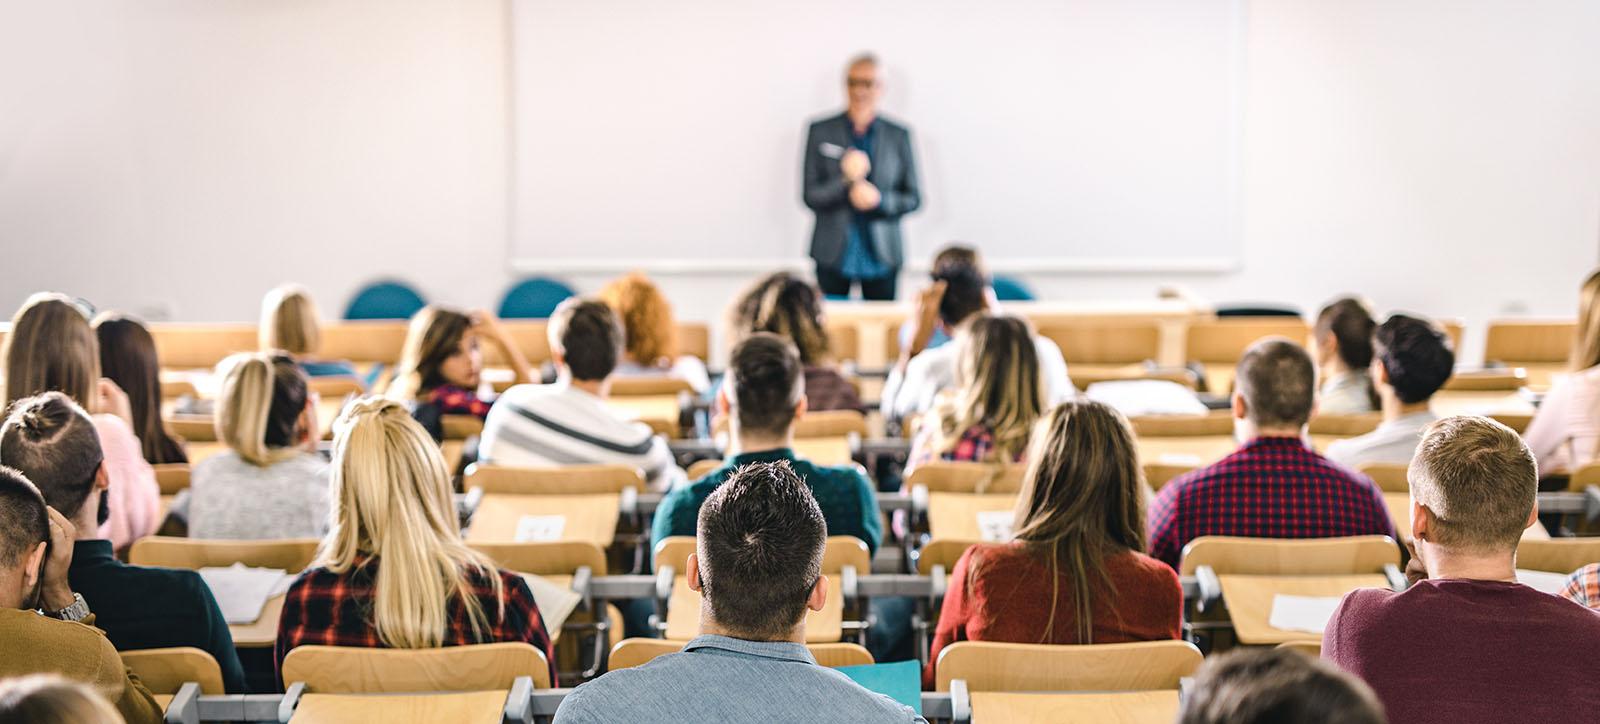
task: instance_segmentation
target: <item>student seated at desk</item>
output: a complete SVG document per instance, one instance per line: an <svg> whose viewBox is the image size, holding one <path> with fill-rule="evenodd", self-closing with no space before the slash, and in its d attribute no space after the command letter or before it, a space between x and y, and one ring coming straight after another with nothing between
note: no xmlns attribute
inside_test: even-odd
<svg viewBox="0 0 1600 724"><path fill-rule="evenodd" d="M1463 416L1443 419L1428 427L1409 470L1413 554L1406 571L1412 585L1403 592L1361 588L1346 595L1326 626L1321 655L1370 684L1395 722L1526 722L1587 720L1600 710L1600 690L1594 686L1599 671L1593 653L1600 649L1600 613L1516 582L1516 553L1523 531L1536 522L1537 468L1533 454L1514 431L1488 418Z"/></svg>
<svg viewBox="0 0 1600 724"><path fill-rule="evenodd" d="M150 464L144 459L141 443L133 431L131 405L127 396L113 381L101 377L99 345L84 304L59 293L42 293L31 296L13 318L4 342L6 401L7 406L20 399L52 390L64 392L92 416L102 446L109 483L108 494L111 516L99 531L121 552L137 539L154 533L159 523L160 491Z"/></svg>
<svg viewBox="0 0 1600 724"><path fill-rule="evenodd" d="M109 514L106 490L108 483L99 440L89 415L62 393L50 392L14 403L0 430L0 464L17 470L34 482L48 504L72 522L76 531L68 582L98 614L96 624L120 651L173 647L196 647L208 653L218 662L227 691L244 694L244 676L226 621L204 580L194 571L128 565L116 560L111 543L98 535L98 527Z"/></svg>
<svg viewBox="0 0 1600 724"><path fill-rule="evenodd" d="M500 642L526 642L544 652L550 664L552 684L557 681L553 647L528 584L519 574L502 570L462 541L448 472L438 446L397 401L366 397L353 403L334 424L334 522L310 567L299 575L286 594L275 651L279 671L287 652L300 645L424 648Z"/></svg>
<svg viewBox="0 0 1600 724"><path fill-rule="evenodd" d="M804 370L804 381L809 409L819 411L848 409L867 412L854 386L845 379L832 359L829 340L823 323L822 294L812 283L785 272L778 272L764 278L738 298L733 309L731 328L737 340L759 332L773 333L790 341L798 351Z"/></svg>
<svg viewBox="0 0 1600 724"><path fill-rule="evenodd" d="M1398 538L1380 490L1371 480L1330 461L1312 449L1304 439L1307 424L1315 409L1315 373L1310 357L1296 344L1282 337L1260 340L1248 349L1238 364L1232 410L1237 437L1245 441L1234 453L1213 464L1174 479L1161 489L1151 506L1149 516L1150 554L1176 569L1184 546L1192 539L1209 535L1278 538L1314 538L1378 534Z"/></svg>
<svg viewBox="0 0 1600 724"><path fill-rule="evenodd" d="M751 722L756 721L923 722L910 708L860 686L838 672L819 666L805 646L805 612L823 609L830 583L821 570L828 527L822 510L786 460L742 466L708 497L698 511L697 551L688 556L685 573L689 587L703 596L700 615L701 633L679 652L660 656L642 666L614 671L575 689L563 700L554 718L558 724L593 722Z"/></svg>
<svg viewBox="0 0 1600 724"><path fill-rule="evenodd" d="M1145 555L1144 498L1146 489L1129 424L1118 412L1100 403L1084 400L1061 404L1039 423L1030 451L1030 464L1019 493L1013 542L973 545L957 561L937 624L923 683L931 688L940 650L959 641L996 641L1020 643L1093 644L1180 638L1183 600L1178 577L1171 568Z"/></svg>
<svg viewBox="0 0 1600 724"><path fill-rule="evenodd" d="M0 681L0 723L11 724L124 724L124 719L106 700L87 685L50 674L36 674Z"/></svg>
<svg viewBox="0 0 1600 724"><path fill-rule="evenodd" d="M176 512L187 520L190 538L241 540L320 537L328 526L329 466L318 451L317 397L308 391L306 376L292 358L282 353L242 353L228 358L218 366L224 376L215 411L218 437L229 449L202 460L192 470L187 503Z"/></svg>
<svg viewBox="0 0 1600 724"><path fill-rule="evenodd" d="M693 355L680 355L677 345L677 326L670 303L652 281L642 273L632 273L613 281L601 290L598 298L612 308L622 322L626 344L617 372L618 377L666 377L680 379L687 383L697 395L704 393L710 388L709 376L704 362Z"/></svg>
<svg viewBox="0 0 1600 724"><path fill-rule="evenodd" d="M160 377L160 366L154 341L148 329L138 320L130 316L108 312L97 315L92 324L97 337L102 374L118 386L128 396L131 427L140 441L143 456L151 465L187 463L188 458L181 441L166 430L162 417L161 406L163 398Z"/></svg>
<svg viewBox="0 0 1600 724"><path fill-rule="evenodd" d="M1313 329L1319 375L1322 381L1319 406L1322 413L1344 415L1367 413L1376 410L1379 403L1369 371L1373 357L1372 336L1376 323L1366 301L1351 297L1345 297L1332 302L1320 311Z"/></svg>
<svg viewBox="0 0 1600 724"><path fill-rule="evenodd" d="M854 536L866 543L870 553L875 553L882 539L882 528L873 485L858 466L823 467L797 458L792 449L795 420L808 409L799 354L789 342L773 334L756 333L735 346L716 404L726 417L738 451L721 467L689 485L674 490L664 496L652 519L652 546L668 536L694 536L700 508L713 492L743 466L782 460L788 462L821 507L829 535Z"/></svg>
<svg viewBox="0 0 1600 724"><path fill-rule="evenodd" d="M96 618L82 597L71 589L69 578L76 532L71 521L47 506L38 489L18 472L0 466L0 679L40 673L54 674L89 685L115 707L128 724L159 724L164 719L162 710L138 677L125 667L112 644L96 626Z"/></svg>
<svg viewBox="0 0 1600 724"><path fill-rule="evenodd" d="M1332 665L1293 650L1238 648L1207 659L1197 673L1177 724L1387 724L1383 708L1373 692L1365 683Z"/></svg>
<svg viewBox="0 0 1600 724"><path fill-rule="evenodd" d="M1538 461L1541 475L1568 473L1600 457L1600 269L1589 274L1581 289L1578 318L1568 374L1556 376L1549 391L1545 394L1523 437Z"/></svg>
<svg viewBox="0 0 1600 724"><path fill-rule="evenodd" d="M933 407L940 393L961 384L959 344L929 345L936 329L944 329L956 343L968 334L973 321L988 314L999 314L998 304L994 300L989 278L973 248L951 245L935 256L931 284L919 294L912 319L913 330L910 342L902 346L900 357L886 379L882 394L881 411L887 420L902 420L928 411ZM1051 339L1031 334L1040 370L1044 404L1053 405L1071 398L1075 393L1061 350Z"/></svg>
<svg viewBox="0 0 1600 724"><path fill-rule="evenodd" d="M468 415L484 420L492 403L478 397L482 381L483 359L478 342L485 340L494 345L511 366L517 384L532 382L539 378L515 343L489 312L478 311L467 314L430 304L412 317L396 373L382 391L385 396L408 406L414 416L437 441L443 438L442 417L446 415Z"/></svg>
<svg viewBox="0 0 1600 724"><path fill-rule="evenodd" d="M980 315L953 346L960 352L958 371L959 387L946 393L924 419L912 443L906 469L907 476L919 466L933 460L1014 463L1022 460L1034 423L1041 417L1043 402L1039 361L1026 322L1017 317Z"/></svg>
<svg viewBox="0 0 1600 724"><path fill-rule="evenodd" d="M1424 428L1437 419L1430 406L1430 400L1452 375L1455 358L1447 335L1430 321L1396 313L1376 329L1373 341L1374 356L1370 373L1381 399L1382 422L1375 430L1361 436L1335 441L1328 446L1327 458L1353 469L1371 463L1409 464Z"/></svg>
<svg viewBox="0 0 1600 724"><path fill-rule="evenodd" d="M496 400L486 420L479 448L479 462L510 466L554 466L584 463L615 463L639 467L652 487L662 491L685 479L663 437L654 434L647 424L624 418L606 405L606 390L623 350L623 330L614 312L602 302L573 297L561 302L550 318L547 328L552 359L559 372L557 382L547 385L522 384L509 389Z"/></svg>
<svg viewBox="0 0 1600 724"><path fill-rule="evenodd" d="M297 285L283 285L272 290L264 297L258 329L259 349L264 352L281 351L292 356L308 377L348 377L359 380L355 366L347 360L324 360L316 356L320 346L320 325L318 311L308 291Z"/></svg>

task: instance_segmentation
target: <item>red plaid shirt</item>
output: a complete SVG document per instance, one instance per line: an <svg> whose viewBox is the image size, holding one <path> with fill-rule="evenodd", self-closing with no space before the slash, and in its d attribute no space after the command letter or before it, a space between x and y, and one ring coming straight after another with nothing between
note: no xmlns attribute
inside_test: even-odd
<svg viewBox="0 0 1600 724"><path fill-rule="evenodd" d="M492 404L480 399L475 392L455 385L446 384L431 390L426 399L426 403L436 405L442 415L470 415L485 419Z"/></svg>
<svg viewBox="0 0 1600 724"><path fill-rule="evenodd" d="M299 645L316 645L384 648L373 622L371 611L375 594L374 579L377 573L378 559L372 558L345 574L336 574L323 567L305 570L288 590L280 620L275 655L280 677L283 659L290 650ZM447 616L448 623L443 645L448 646L503 642L526 642L541 650L549 661L551 682L557 681L553 646L526 581L519 574L498 570L505 594L503 617L490 580L476 572L469 572L467 582L486 614L489 624L487 635L481 640L474 637L464 603L459 597L451 601Z"/></svg>
<svg viewBox="0 0 1600 724"><path fill-rule="evenodd" d="M1579 569L1569 576L1567 583L1559 595L1592 609L1600 609L1600 563L1588 565Z"/></svg>
<svg viewBox="0 0 1600 724"><path fill-rule="evenodd" d="M1327 460L1296 437L1260 437L1250 441L1221 461L1177 478L1162 488L1149 509L1150 555L1177 569L1183 547L1192 539L1207 535L1279 538L1311 538L1382 534L1398 539L1380 490L1370 479Z"/></svg>

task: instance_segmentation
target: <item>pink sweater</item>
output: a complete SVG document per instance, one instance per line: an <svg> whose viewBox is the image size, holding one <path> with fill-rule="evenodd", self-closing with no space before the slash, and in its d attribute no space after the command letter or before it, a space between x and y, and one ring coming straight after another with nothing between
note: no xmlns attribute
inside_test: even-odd
<svg viewBox="0 0 1600 724"><path fill-rule="evenodd" d="M153 534L159 524L160 492L151 467L142 455L140 442L130 428L122 419L110 414L95 414L93 420L101 443L109 485L107 492L110 517L99 533L101 537L109 539L115 549L123 549L139 538Z"/></svg>

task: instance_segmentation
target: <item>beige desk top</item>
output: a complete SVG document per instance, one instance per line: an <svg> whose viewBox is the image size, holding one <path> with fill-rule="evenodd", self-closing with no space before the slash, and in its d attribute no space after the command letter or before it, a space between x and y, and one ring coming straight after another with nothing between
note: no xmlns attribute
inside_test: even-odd
<svg viewBox="0 0 1600 724"><path fill-rule="evenodd" d="M640 420L650 425L654 430L671 438L677 437L681 407L678 397L674 395L642 395L638 396L610 397L606 401L609 407L627 417Z"/></svg>
<svg viewBox="0 0 1600 724"><path fill-rule="evenodd" d="M383 722L387 724L408 724L412 722L450 722L496 724L502 720L508 691L484 691L459 693L402 695L306 694L301 697L291 721L297 724L319 724L323 722Z"/></svg>
<svg viewBox="0 0 1600 724"><path fill-rule="evenodd" d="M798 457L820 465L830 466L851 465L853 461L849 439L845 437L819 437L815 438L795 438L792 448Z"/></svg>
<svg viewBox="0 0 1600 724"><path fill-rule="evenodd" d="M1274 594L1314 597L1340 597L1354 589L1366 587L1388 589L1388 581L1384 576L1375 574L1324 576L1245 576L1219 575L1222 595L1236 634L1241 643L1251 645L1274 645L1293 640L1321 640L1320 634L1278 629L1268 625Z"/></svg>
<svg viewBox="0 0 1600 724"><path fill-rule="evenodd" d="M285 595L278 595L268 599L259 618L254 623L230 625L229 628L236 648L271 648L277 640L278 628L284 605Z"/></svg>
<svg viewBox="0 0 1600 724"><path fill-rule="evenodd" d="M1000 722L1011 724L1056 724L1071 723L1094 724L1168 724L1176 719L1180 707L1179 692L1172 690L1107 693L1025 693L973 692L971 696L972 724L988 724Z"/></svg>
<svg viewBox="0 0 1600 724"><path fill-rule="evenodd" d="M974 541L984 540L977 518L980 512L1001 511L1009 513L1015 508L1017 496L1013 494L981 494L939 493L929 493L928 520L931 539Z"/></svg>
<svg viewBox="0 0 1600 724"><path fill-rule="evenodd" d="M689 588L685 579L680 576L675 580L673 591L669 599L666 639L686 642L698 635L701 604L701 595ZM839 576L829 575L827 598L822 611L807 610L805 622L807 643L839 642L842 637L843 601Z"/></svg>
<svg viewBox="0 0 1600 724"><path fill-rule="evenodd" d="M465 538L474 542L514 542L518 523L523 516L561 516L565 518L560 539L591 542L605 548L614 541L621 496L607 493L591 495L513 495L491 494L485 495L473 517Z"/></svg>

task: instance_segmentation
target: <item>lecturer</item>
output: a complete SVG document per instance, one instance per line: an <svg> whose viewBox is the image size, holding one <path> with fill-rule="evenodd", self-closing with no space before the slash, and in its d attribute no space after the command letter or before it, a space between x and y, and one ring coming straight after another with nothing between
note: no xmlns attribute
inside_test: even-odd
<svg viewBox="0 0 1600 724"><path fill-rule="evenodd" d="M868 53L851 60L846 73L847 111L810 124L804 155L803 199L816 216L810 251L820 289L830 297L849 297L852 286L859 283L864 300L893 300L904 253L899 218L918 209L921 201L909 130L878 115L877 106L882 90L877 59Z"/></svg>

